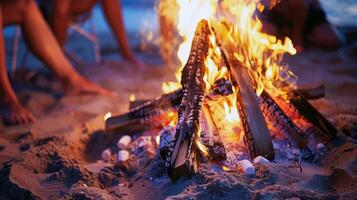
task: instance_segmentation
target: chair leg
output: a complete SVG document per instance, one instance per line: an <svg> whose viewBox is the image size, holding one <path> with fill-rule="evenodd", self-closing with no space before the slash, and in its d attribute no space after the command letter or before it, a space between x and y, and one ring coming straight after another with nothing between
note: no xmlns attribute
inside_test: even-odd
<svg viewBox="0 0 357 200"><path fill-rule="evenodd" d="M89 18L89 19L79 23L75 23L70 25L69 28L71 30L68 35L68 39L69 38L75 33L79 34L80 35L91 42L93 45L94 60L95 64L97 64L101 62L101 57L99 40L97 36L96 28L94 19L93 17ZM76 62L80 61L77 59L79 58L76 53L72 51L71 52L69 48L66 51L67 55L72 57ZM86 30L82 27L86 24L84 23L89 23L89 31Z"/></svg>
<svg viewBox="0 0 357 200"><path fill-rule="evenodd" d="M100 46L98 38L96 33L96 29L95 25L94 20L90 20L89 23L90 26L89 31L84 30L81 26L83 25L79 24L74 24L69 27L76 32L81 35L85 38L92 42L94 51L94 54L95 64L97 64L101 62Z"/></svg>
<svg viewBox="0 0 357 200"><path fill-rule="evenodd" d="M97 64L101 63L101 58L100 45L97 34L96 26L94 21L93 18L90 21L90 27L93 37L94 54L95 58L95 63Z"/></svg>
<svg viewBox="0 0 357 200"><path fill-rule="evenodd" d="M11 66L11 77L14 77L17 66L18 51L19 46L20 34L21 30L20 27L16 26L15 29L15 33L13 43L12 55Z"/></svg>

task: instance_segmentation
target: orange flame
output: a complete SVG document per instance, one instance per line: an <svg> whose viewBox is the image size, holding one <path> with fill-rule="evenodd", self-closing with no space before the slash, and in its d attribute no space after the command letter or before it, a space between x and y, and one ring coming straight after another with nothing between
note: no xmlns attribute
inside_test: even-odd
<svg viewBox="0 0 357 200"><path fill-rule="evenodd" d="M211 46L207 57L205 61L206 71L204 75L204 80L208 90L214 84L216 80L223 77L229 80L229 73L226 66L221 62L222 58L221 52L216 41L216 37L225 46L229 46L234 53L234 57L246 67L254 84L257 95L261 94L263 90L268 91L271 95L286 98L291 90L296 87L296 77L285 65L281 64L284 54L288 53L294 55L296 52L290 39L286 38L282 41L271 35L262 32L262 23L256 15L264 10L265 6L258 0L175 0L174 2L177 15L174 21L177 22L176 27L178 33L182 39L177 51L177 56L180 62L179 68L175 74L177 81L164 83L162 87L164 93L168 93L180 88L181 71L189 56L192 41L196 27L199 21L203 19L208 20L210 25L214 31L210 37ZM232 138L238 135L229 133L240 132L236 130L237 126L241 127L241 124L237 108L236 93L237 89L233 88L234 94L227 97L223 97L218 101L218 105L212 106L213 117L220 121L224 120L225 127L220 127L226 136ZM269 7L273 6L280 0L273 0ZM242 134L238 136L241 141ZM198 144L200 150L202 145Z"/></svg>
<svg viewBox="0 0 357 200"><path fill-rule="evenodd" d="M284 42L271 35L262 32L262 23L256 16L258 10L263 10L259 0L242 1L238 0L222 0L222 8L223 16L220 20L230 25L226 26L219 25L215 27L219 33L224 44L233 48L235 58L241 62L248 70L251 77L255 84L255 88L258 95L264 90L275 96L286 97L290 91L296 87L296 78L291 71L287 70L287 66L281 64L282 60L284 54L288 53L292 55L296 54L296 51L293 46L292 42L289 38L285 38Z"/></svg>

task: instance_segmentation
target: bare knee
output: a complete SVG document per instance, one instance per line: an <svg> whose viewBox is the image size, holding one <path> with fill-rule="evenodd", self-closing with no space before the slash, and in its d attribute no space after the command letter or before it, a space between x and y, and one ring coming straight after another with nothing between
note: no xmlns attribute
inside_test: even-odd
<svg viewBox="0 0 357 200"><path fill-rule="evenodd" d="M28 7L31 3L34 3L34 0L15 0L8 3L10 7L18 12L24 12Z"/></svg>
<svg viewBox="0 0 357 200"><path fill-rule="evenodd" d="M71 0L70 3L70 11L72 15L76 15L88 12L91 10L98 0Z"/></svg>
<svg viewBox="0 0 357 200"><path fill-rule="evenodd" d="M6 25L13 24L17 24L21 23L24 19L24 15L26 11L28 11L29 6L31 6L31 4L35 4L34 0L14 0L12 1L5 1L2 5L3 24Z"/></svg>

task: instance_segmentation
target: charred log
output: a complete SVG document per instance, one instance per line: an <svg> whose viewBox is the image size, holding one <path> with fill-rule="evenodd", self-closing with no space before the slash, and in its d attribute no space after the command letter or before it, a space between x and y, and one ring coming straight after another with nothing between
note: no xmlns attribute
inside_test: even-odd
<svg viewBox="0 0 357 200"><path fill-rule="evenodd" d="M213 85L210 90L209 93L206 97L206 99L211 100L215 100L222 96L227 96L233 94L233 87L230 81L230 80L223 78L219 78Z"/></svg>
<svg viewBox="0 0 357 200"><path fill-rule="evenodd" d="M183 176L191 176L196 172L198 165L196 148L194 144L199 128L199 120L206 87L203 78L205 71L205 60L208 54L209 44L209 37L210 31L208 23L206 20L201 20L197 26L193 40L189 57L187 62L182 72L182 78L181 83L183 91L183 97L178 112L178 123L174 140L171 142L165 165L168 174L173 181Z"/></svg>
<svg viewBox="0 0 357 200"><path fill-rule="evenodd" d="M222 161L227 159L225 148L218 129L216 124L211 115L211 111L207 105L204 105L202 109L201 122L201 129L200 140L199 140L206 148L207 152L204 152L208 155L206 155L210 160L215 161Z"/></svg>
<svg viewBox="0 0 357 200"><path fill-rule="evenodd" d="M237 106L240 118L242 122L243 128L245 133L244 140L249 150L251 157L253 158L260 155L272 160L274 159L274 151L271 138L263 115L260 109L259 102L258 98L254 90L252 81L250 80L248 72L236 58L235 60L233 53L229 52L230 47L223 47L222 52L222 58L226 60L227 65L231 74L232 83L234 84L237 89Z"/></svg>
<svg viewBox="0 0 357 200"><path fill-rule="evenodd" d="M106 121L106 130L112 130L119 131L132 130L133 132L148 129L150 126L153 120L158 120L160 115L165 115L168 111L177 109L182 99L183 93L182 88L175 91L167 94L165 94L151 100L138 100L131 103L130 107L133 107L129 112L118 116L114 116L110 118ZM216 100L222 96L227 96L233 93L231 81L222 78L216 81L216 83L212 85L211 89L205 97L205 101L212 101Z"/></svg>
<svg viewBox="0 0 357 200"><path fill-rule="evenodd" d="M300 148L300 149L305 147L306 146L306 142L304 140L302 132L293 122L282 110L279 106L270 96L267 92L263 91L263 92L259 98L261 109L267 121L269 121L274 128L275 128L281 133L291 142L292 142L293 146Z"/></svg>
<svg viewBox="0 0 357 200"><path fill-rule="evenodd" d="M180 101L181 101L183 94L181 89L168 94L165 94L152 100L147 101L143 104L133 109L129 112L125 114L109 118L106 122L105 126L106 130L120 130L134 128L140 130L144 129L150 125L149 123L156 117L164 114L171 109L172 110L178 107Z"/></svg>
<svg viewBox="0 0 357 200"><path fill-rule="evenodd" d="M331 139L335 137L337 133L337 129L318 111L298 92L293 90L291 98L289 100L292 105L298 110L301 115L321 131L327 139Z"/></svg>

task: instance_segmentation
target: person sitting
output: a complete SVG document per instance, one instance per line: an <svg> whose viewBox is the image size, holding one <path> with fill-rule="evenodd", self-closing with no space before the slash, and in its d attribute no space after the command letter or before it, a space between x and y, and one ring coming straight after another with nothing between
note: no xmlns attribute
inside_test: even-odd
<svg viewBox="0 0 357 200"><path fill-rule="evenodd" d="M49 2L45 1L47 3L52 3L52 7L51 11L49 15L49 22L52 29L61 47L65 45L67 37L67 31L71 20L84 13L89 12L98 1L98 0L53 0ZM122 57L126 60L135 64L141 68L143 68L143 64L136 58L129 44L127 35L125 29L122 15L122 11L120 3L118 0L100 0L100 3L104 12L106 19L109 24L122 51Z"/></svg>
<svg viewBox="0 0 357 200"><path fill-rule="evenodd" d="M0 0L0 93L2 106L2 118L10 124L21 124L35 121L35 118L31 112L21 105L11 85L7 75L7 71L5 59L5 48L3 31L3 27L9 25L16 24L20 25L27 44L34 54L42 60L49 68L62 82L67 93L77 94L87 93L105 95L113 95L113 93L96 85L76 72L66 58L51 31L42 16L34 0Z"/></svg>
<svg viewBox="0 0 357 200"><path fill-rule="evenodd" d="M265 9L262 14L263 28L267 33L282 36L287 36L291 38L295 47L299 53L302 51L304 47L311 46L320 48L326 50L334 50L340 47L342 39L335 28L328 22L326 15L321 5L318 0L281 0L271 9Z"/></svg>

